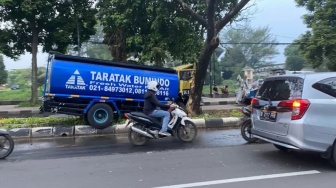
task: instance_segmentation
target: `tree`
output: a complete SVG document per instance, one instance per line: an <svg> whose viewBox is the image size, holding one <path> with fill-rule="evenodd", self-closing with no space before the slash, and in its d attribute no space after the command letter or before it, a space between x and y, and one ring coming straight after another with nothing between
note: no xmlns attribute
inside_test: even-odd
<svg viewBox="0 0 336 188"><path fill-rule="evenodd" d="M96 32L96 34L92 36L91 37L89 42L85 42L83 45L83 55L86 55L87 57L99 59L112 60L112 58L111 54L107 45L102 43L103 39L104 41L104 37L103 26L99 23L95 26Z"/></svg>
<svg viewBox="0 0 336 188"><path fill-rule="evenodd" d="M7 83L8 73L5 69L5 67L3 55L0 54L0 85L5 84Z"/></svg>
<svg viewBox="0 0 336 188"><path fill-rule="evenodd" d="M22 88L28 88L30 86L31 76L31 69L17 69L9 71L9 83L12 85L19 85L21 89Z"/></svg>
<svg viewBox="0 0 336 188"><path fill-rule="evenodd" d="M37 87L39 88L43 86L45 82L46 76L46 68L44 67L38 67L38 71L37 76L38 74L37 79Z"/></svg>
<svg viewBox="0 0 336 188"><path fill-rule="evenodd" d="M215 50L219 45L220 41L218 36L222 29L227 25L233 22L238 16L241 11L247 4L251 0L230 0L226 1L210 0L199 2L201 1L196 0L192 1L175 0L173 1L179 3L181 9L185 11L188 14L188 18L200 24L204 29L206 34L204 43L199 55L198 60L196 65L195 78L192 83L191 95L188 101L187 108L190 115L196 114L200 114L201 110L200 105L203 87L204 82L207 69L211 59L212 55Z"/></svg>
<svg viewBox="0 0 336 188"><path fill-rule="evenodd" d="M284 55L286 56L286 63L285 65L286 69L290 70L291 71L300 71L305 66L306 62L304 58L300 53L300 50L298 45L290 45L285 48L285 51Z"/></svg>
<svg viewBox="0 0 336 188"><path fill-rule="evenodd" d="M335 33L336 27L335 23L336 11L336 1L330 0L296 0L298 6L304 7L311 13L304 15L304 21L307 27L311 29L301 36L296 42L301 42L300 49L309 63L315 68L316 68L325 63L328 69L334 71L336 70L336 56L335 52L336 48L336 40Z"/></svg>
<svg viewBox="0 0 336 188"><path fill-rule="evenodd" d="M220 62L222 70L225 74L225 77L230 78L228 79L235 78L236 78L238 74L240 74L243 67L245 67L247 63L245 56L242 51L238 48L226 47L226 51L224 57L222 58Z"/></svg>
<svg viewBox="0 0 336 188"><path fill-rule="evenodd" d="M275 38L271 33L269 26L257 28L253 28L247 23L243 29L231 29L224 33L222 39L226 43L230 43L222 46L229 48L226 55L229 56L233 55L234 57L226 57L226 60L233 60L238 58L241 61L237 62L229 62L235 64L239 63L242 67L249 66L253 68L261 64L266 63L268 59L278 54L275 46L271 44L277 42ZM237 54L244 56L241 57L235 57ZM263 42L264 44L259 44ZM265 43L270 43L266 44Z"/></svg>
<svg viewBox="0 0 336 188"><path fill-rule="evenodd" d="M98 17L104 27L105 38L104 43L108 45L115 61L125 61L131 55L137 57L140 63L149 62L161 67L165 62L167 57L168 52L174 60L180 60L184 63L195 63L203 38L202 31L199 23L189 20L186 13L179 10L179 5L174 3L167 2L166 0L162 1L152 0L131 0L127 1L121 0L102 0L96 5L99 10Z"/></svg>
<svg viewBox="0 0 336 188"><path fill-rule="evenodd" d="M0 30L1 35L0 39L3 43L0 49L5 55L16 59L20 54L24 54L26 51L32 54L32 66L31 89L32 93L30 102L34 104L38 102L37 85L37 57L38 45L42 45L44 52L55 50L64 53L69 44L76 44L78 40L77 35L79 30L81 31L80 35L81 41L88 40L90 35L94 34L95 16L95 10L91 8L94 2L93 0L76 0L70 6L69 1L59 0L36 0L32 1L28 0L18 0L14 1L9 0L0 1L0 16L7 25L6 27Z"/></svg>

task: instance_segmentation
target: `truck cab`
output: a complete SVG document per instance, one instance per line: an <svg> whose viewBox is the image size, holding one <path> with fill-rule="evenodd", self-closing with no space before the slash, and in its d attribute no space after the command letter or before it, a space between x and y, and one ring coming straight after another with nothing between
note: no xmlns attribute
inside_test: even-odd
<svg viewBox="0 0 336 188"><path fill-rule="evenodd" d="M184 64L186 65L182 65L174 67L173 67L177 72L179 80L179 94L182 98L184 104L186 104L189 98L190 94L191 86L191 82L193 78L194 72L195 74L195 69L194 64Z"/></svg>

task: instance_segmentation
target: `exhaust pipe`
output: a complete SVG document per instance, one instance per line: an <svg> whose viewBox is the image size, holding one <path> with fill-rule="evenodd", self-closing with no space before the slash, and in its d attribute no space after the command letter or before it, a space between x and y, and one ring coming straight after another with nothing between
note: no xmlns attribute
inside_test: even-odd
<svg viewBox="0 0 336 188"><path fill-rule="evenodd" d="M147 132L144 131L140 129L133 126L131 127L132 131L134 131L144 136L146 136L150 138L155 138Z"/></svg>

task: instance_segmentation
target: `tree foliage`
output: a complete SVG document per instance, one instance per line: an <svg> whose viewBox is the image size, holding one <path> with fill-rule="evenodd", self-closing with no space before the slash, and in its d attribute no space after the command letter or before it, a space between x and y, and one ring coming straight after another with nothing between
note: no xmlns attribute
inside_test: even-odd
<svg viewBox="0 0 336 188"><path fill-rule="evenodd" d="M29 68L25 69L18 69L12 70L8 72L8 84L13 85L19 85L21 89L22 88L28 88L31 84L30 79L31 81L31 69ZM42 87L44 85L45 81L46 68L44 67L38 67L38 77L37 81L38 85L38 88Z"/></svg>
<svg viewBox="0 0 336 188"><path fill-rule="evenodd" d="M2 84L6 84L7 82L8 73L5 69L5 67L3 55L0 54L0 85Z"/></svg>
<svg viewBox="0 0 336 188"><path fill-rule="evenodd" d="M286 63L285 65L286 69L290 70L291 71L298 71L302 70L305 66L306 65L306 61L302 55L300 54L300 50L298 45L290 45L285 48L285 52L284 54L286 57Z"/></svg>
<svg viewBox="0 0 336 188"><path fill-rule="evenodd" d="M231 61L233 60L234 62L224 62L224 63L236 65L239 64L243 67L248 66L253 68L257 66L262 64L267 63L267 59L269 59L278 54L276 47L270 43L277 43L276 38L272 35L271 30L268 26L264 27L256 28L251 27L248 23L243 29L231 29L224 33L222 40L226 43L231 43L222 45L228 49L225 55L227 60ZM259 44L263 42L265 44Z"/></svg>
<svg viewBox="0 0 336 188"><path fill-rule="evenodd" d="M92 58L108 60L112 60L112 58L111 54L107 45L102 43L103 39L104 41L104 36L103 27L102 25L98 23L95 27L96 31L96 33L89 38L91 39L87 42L84 42L81 47L82 55L88 57ZM70 46L68 48L68 52L69 54L76 55L77 52Z"/></svg>
<svg viewBox="0 0 336 188"><path fill-rule="evenodd" d="M257 67L261 65L265 65L271 63L267 60L278 54L276 47L270 43L275 43L277 42L274 36L272 35L271 30L268 26L264 27L254 28L247 23L242 29L230 29L223 33L222 38L225 44L221 45L226 49L224 56L221 60L221 67L223 72L227 73L226 77L235 78L238 74L242 74L242 69L247 66L253 68Z"/></svg>
<svg viewBox="0 0 336 188"><path fill-rule="evenodd" d="M211 60L211 66L208 67L208 70L206 75L204 84L207 85L211 84L210 83L210 71L212 75L211 82L212 80L212 84L221 85L223 81L222 74L221 76L222 68L220 61L218 61L218 58L213 57Z"/></svg>
<svg viewBox="0 0 336 188"><path fill-rule="evenodd" d="M0 38L1 46L0 50L6 55L15 59L17 56L26 52L32 53L32 75L31 80L32 84L32 95L31 102L36 104L38 100L37 95L37 57L38 45L43 45L43 52L54 50L64 53L68 45L77 42L77 26L77 22L81 32L80 34L82 41L88 40L90 35L94 34L95 16L95 9L91 8L94 1L92 0L74 0L70 3L64 0L2 0L0 3L0 18L8 25L0 30L1 37Z"/></svg>
<svg viewBox="0 0 336 188"><path fill-rule="evenodd" d="M202 38L202 32L200 28L200 24L194 21L190 21L187 14L180 9L178 4L164 0L131 0L127 1L121 0L102 0L96 5L99 9L98 16L104 27L105 37L104 43L108 45L114 59L118 61L125 61L131 54L138 58L141 63L148 61L157 65L162 66L167 58L167 52L171 55L173 59L180 60L186 63L195 62L201 46Z"/></svg>
<svg viewBox="0 0 336 188"><path fill-rule="evenodd" d="M313 67L316 68L325 63L330 70L335 71L336 69L336 56L335 52L336 48L336 9L336 1L332 0L296 0L298 6L304 7L311 13L304 15L304 21L307 27L311 29L301 36L301 38L296 42L300 42L304 43L300 46L300 50L304 53L304 56Z"/></svg>

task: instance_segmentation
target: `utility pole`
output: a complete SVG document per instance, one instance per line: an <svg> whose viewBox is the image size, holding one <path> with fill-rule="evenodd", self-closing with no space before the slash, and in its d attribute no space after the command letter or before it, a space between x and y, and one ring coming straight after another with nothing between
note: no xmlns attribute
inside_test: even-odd
<svg viewBox="0 0 336 188"><path fill-rule="evenodd" d="M216 84L216 63L215 58L216 60L215 56L215 52L212 56L213 68L214 83L215 86Z"/></svg>
<svg viewBox="0 0 336 188"><path fill-rule="evenodd" d="M209 76L210 90L210 97L213 97L212 90L212 61L210 61L209 70Z"/></svg>

